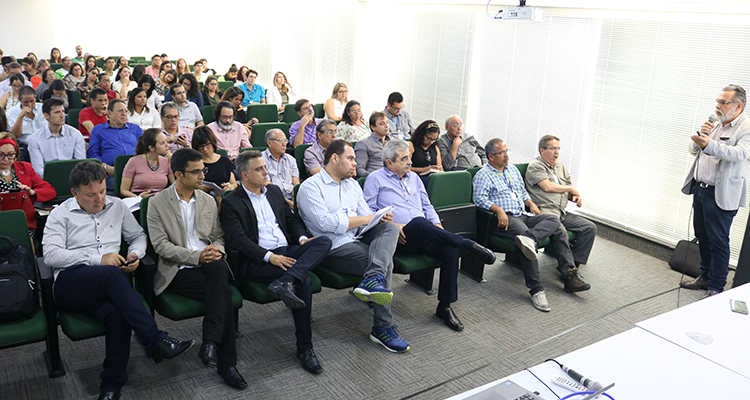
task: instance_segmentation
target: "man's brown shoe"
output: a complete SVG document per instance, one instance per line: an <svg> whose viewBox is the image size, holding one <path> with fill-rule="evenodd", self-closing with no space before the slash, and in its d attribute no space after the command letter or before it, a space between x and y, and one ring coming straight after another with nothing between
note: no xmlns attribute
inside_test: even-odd
<svg viewBox="0 0 750 400"><path fill-rule="evenodd" d="M707 281L700 276L691 281L692 282L680 282L679 286L682 288L694 290L706 290L708 289L708 285Z"/></svg>

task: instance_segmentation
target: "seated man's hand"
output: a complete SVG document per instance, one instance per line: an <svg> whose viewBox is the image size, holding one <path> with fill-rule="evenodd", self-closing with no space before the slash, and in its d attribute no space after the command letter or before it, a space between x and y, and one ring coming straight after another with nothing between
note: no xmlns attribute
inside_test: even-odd
<svg viewBox="0 0 750 400"><path fill-rule="evenodd" d="M127 265L121 265L120 268L123 272L132 272L136 270L140 263L140 261L135 253L129 253L127 256L127 262L134 260L131 264Z"/></svg>
<svg viewBox="0 0 750 400"><path fill-rule="evenodd" d="M399 234L398 243L402 245L404 245L406 242L406 237L403 231L405 224L403 224L393 223L398 226L399 230Z"/></svg>
<svg viewBox="0 0 750 400"><path fill-rule="evenodd" d="M204 264L212 262L221 259L222 257L221 251L216 246L212 244L205 247L201 252L200 258L199 260L200 264Z"/></svg>
<svg viewBox="0 0 750 400"><path fill-rule="evenodd" d="M269 258L269 263L278 267L285 271L296 263L296 260L292 258L276 254L272 254Z"/></svg>
<svg viewBox="0 0 750 400"><path fill-rule="evenodd" d="M529 206L529 211L534 214L537 215L543 214L542 213L536 204L532 203Z"/></svg>
<svg viewBox="0 0 750 400"><path fill-rule="evenodd" d="M116 253L109 253L104 255L103 255L101 259L100 265L111 265L119 267L126 262L125 258Z"/></svg>
<svg viewBox="0 0 750 400"><path fill-rule="evenodd" d="M507 214L501 209L499 209L496 213L498 221L498 227L500 228L504 228L507 232L508 228L508 224L509 220Z"/></svg>
<svg viewBox="0 0 750 400"><path fill-rule="evenodd" d="M303 245L304 245L309 242L317 238L318 237L313 237L305 239L304 239L298 244Z"/></svg>
<svg viewBox="0 0 750 400"><path fill-rule="evenodd" d="M391 213L387 213L382 217L380 221L381 223L386 222L392 222L393 220L393 214Z"/></svg>

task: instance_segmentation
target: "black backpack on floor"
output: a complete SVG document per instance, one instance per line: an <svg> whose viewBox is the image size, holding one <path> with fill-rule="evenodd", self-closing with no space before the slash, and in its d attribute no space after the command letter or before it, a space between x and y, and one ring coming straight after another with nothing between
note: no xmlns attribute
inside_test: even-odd
<svg viewBox="0 0 750 400"><path fill-rule="evenodd" d="M32 255L28 249L22 246L18 246L12 239L6 236L0 236L0 244L3 240L11 245L0 249L0 322L8 322L32 316L38 307L38 300L34 289L36 285L35 281L34 260Z"/></svg>

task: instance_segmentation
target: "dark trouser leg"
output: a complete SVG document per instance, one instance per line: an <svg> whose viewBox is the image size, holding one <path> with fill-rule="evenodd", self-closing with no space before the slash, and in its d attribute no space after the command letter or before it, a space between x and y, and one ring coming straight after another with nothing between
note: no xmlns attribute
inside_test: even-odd
<svg viewBox="0 0 750 400"><path fill-rule="evenodd" d="M464 239L460 236L437 227L425 218L418 217L409 222L403 229L407 242L403 245L399 244L396 249L396 254L408 254L421 253L441 260L438 298L439 302L452 303L457 300L457 281L459 266L458 261L459 257L458 248Z"/></svg>
<svg viewBox="0 0 750 400"><path fill-rule="evenodd" d="M117 391L127 382L126 369L129 357L131 330L134 330L139 341L149 353L153 351L161 340L166 336L166 332L159 331L154 320L130 285L126 276L117 266L88 266L80 265L71 267L59 273L54 285L54 293L57 306L64 311L74 313L82 313L100 322L105 326L106 354L100 389L104 391Z"/></svg>
<svg viewBox="0 0 750 400"><path fill-rule="evenodd" d="M737 210L727 211L720 209L716 204L714 197L714 187L704 188L697 186L694 195L694 227L696 236L699 241L699 247L701 255L701 276L709 283L709 289L718 292L722 292L726 283L730 253L729 240L729 234L732 222Z"/></svg>
<svg viewBox="0 0 750 400"><path fill-rule="evenodd" d="M179 271L167 289L173 292L197 300L205 302L206 310L203 321L203 340L209 340L218 344L218 367L236 366L236 354L235 335L237 328L231 300L232 292L228 283L229 268L225 261L218 260L205 264L199 268L186 268Z"/></svg>
<svg viewBox="0 0 750 400"><path fill-rule="evenodd" d="M539 232L532 232L526 224L528 217L524 216L517 217L509 216L508 229L496 228L494 234L512 243L515 243L515 236L522 234L530 237L538 242L548 236L538 239L534 234L539 234ZM526 285L530 290L530 294L532 295L544 289L540 279L538 264L537 260L530 260L522 256L520 258L520 266L524 275Z"/></svg>
<svg viewBox="0 0 750 400"><path fill-rule="evenodd" d="M557 216L553 215L536 215L527 219L526 224L533 229L537 229L537 235L544 235L549 229L553 229L548 236L550 237L550 245L558 261L559 270L566 277L570 268L575 268L574 259L572 254L566 229L562 224Z"/></svg>
<svg viewBox="0 0 750 400"><path fill-rule="evenodd" d="M392 259L397 243L399 233L396 225L389 223L381 223L366 234L361 241L351 242L330 251L325 260L325 264L334 271L351 274L361 275L365 278L381 274L385 278L386 288L391 289L391 283L393 266ZM374 328L387 328L393 325L392 320L391 305L380 305L373 303L374 317Z"/></svg>
<svg viewBox="0 0 750 400"><path fill-rule="evenodd" d="M588 259L596 236L597 230L596 226L592 221L574 214L568 213L562 222L565 229L576 233L576 238L575 243L571 248L574 261L580 264L587 264Z"/></svg>

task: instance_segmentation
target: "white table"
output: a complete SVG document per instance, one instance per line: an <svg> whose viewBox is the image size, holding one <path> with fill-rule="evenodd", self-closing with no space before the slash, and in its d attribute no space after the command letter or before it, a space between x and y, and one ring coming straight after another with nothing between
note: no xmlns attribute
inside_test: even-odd
<svg viewBox="0 0 750 400"><path fill-rule="evenodd" d="M618 400L637 400L666 399L670 400L711 399L727 398L732 399L748 398L750 394L750 380L700 356L688 351L640 328L635 328L557 358L559 362L606 386L613 382L615 386L606 392ZM554 400L558 398L526 370L450 398L452 400L465 399L484 390L509 379L532 391L538 391L545 400ZM554 376L568 377L555 363L549 362L529 368L561 397L573 392L551 383ZM581 399L586 396L577 396L573 399Z"/></svg>
<svg viewBox="0 0 750 400"><path fill-rule="evenodd" d="M637 326L672 343L750 379L750 316L732 312L730 306L730 299L742 300L750 304L750 283L741 286L697 302L638 323ZM689 337L687 332L696 332L710 336L713 341L709 344L703 344ZM750 399L750 392L745 397Z"/></svg>

